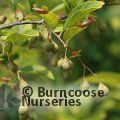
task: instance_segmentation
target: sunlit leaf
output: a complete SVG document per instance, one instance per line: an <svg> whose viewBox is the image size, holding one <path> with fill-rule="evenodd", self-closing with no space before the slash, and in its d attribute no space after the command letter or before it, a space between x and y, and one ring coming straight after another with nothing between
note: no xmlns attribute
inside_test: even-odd
<svg viewBox="0 0 120 120"><path fill-rule="evenodd" d="M38 36L39 36L39 32L37 30L31 29L33 30L28 30L24 32L25 35L33 37Z"/></svg>
<svg viewBox="0 0 120 120"><path fill-rule="evenodd" d="M58 22L58 17L52 12L47 13L49 14L44 14L42 15L41 13L41 16L45 21L48 27L52 29L53 29L57 26Z"/></svg>
<svg viewBox="0 0 120 120"><path fill-rule="evenodd" d="M67 3L71 11L77 4L78 0L65 0Z"/></svg>
<svg viewBox="0 0 120 120"><path fill-rule="evenodd" d="M81 28L76 26L74 27L69 28L64 32L63 37L66 41L68 41L80 32L84 30L86 28Z"/></svg>
<svg viewBox="0 0 120 120"><path fill-rule="evenodd" d="M64 30L67 28L72 26L79 22L80 20L84 18L92 12L96 10L97 9L101 8L104 4L104 2L100 1L88 1L83 3L82 3L76 6L70 13L66 21L64 26Z"/></svg>
<svg viewBox="0 0 120 120"><path fill-rule="evenodd" d="M28 30L23 33L25 34L19 33L13 33L9 35L6 39L6 41L12 41L14 43L19 43L23 42L29 38L32 37L39 36L39 32L35 30Z"/></svg>
<svg viewBox="0 0 120 120"><path fill-rule="evenodd" d="M30 36L25 35L20 33L14 33L10 35L9 35L6 40L6 41L10 41L14 43L19 43L24 41L28 39Z"/></svg>
<svg viewBox="0 0 120 120"><path fill-rule="evenodd" d="M56 13L58 12L61 12L65 7L65 5L63 4L61 4L57 6L50 11Z"/></svg>
<svg viewBox="0 0 120 120"><path fill-rule="evenodd" d="M35 21L40 20L40 18L34 15L29 15L24 18L27 20L35 20L33 21L37 20Z"/></svg>

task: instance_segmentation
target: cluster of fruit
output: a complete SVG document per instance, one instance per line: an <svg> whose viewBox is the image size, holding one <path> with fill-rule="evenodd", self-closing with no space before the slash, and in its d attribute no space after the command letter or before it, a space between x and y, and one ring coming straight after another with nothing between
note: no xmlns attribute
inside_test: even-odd
<svg viewBox="0 0 120 120"><path fill-rule="evenodd" d="M58 46L53 40L49 39L47 39L44 44L44 48L46 52L53 52L51 53L55 54L52 60L52 64L53 66L57 66L59 68L63 68L63 70L67 70L66 71L72 68L73 64L71 60L65 55L64 57L63 53L65 52L65 49Z"/></svg>

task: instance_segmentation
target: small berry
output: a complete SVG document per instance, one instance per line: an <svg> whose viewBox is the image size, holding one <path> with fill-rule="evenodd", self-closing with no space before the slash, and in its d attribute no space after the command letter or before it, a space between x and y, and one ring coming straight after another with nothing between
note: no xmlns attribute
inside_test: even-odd
<svg viewBox="0 0 120 120"><path fill-rule="evenodd" d="M82 91L90 89L89 88L89 84L87 80L85 79L81 85L80 84L80 89L81 87Z"/></svg>
<svg viewBox="0 0 120 120"><path fill-rule="evenodd" d="M62 59L58 60L57 65L57 67L62 68L64 60L64 58L60 58Z"/></svg>
<svg viewBox="0 0 120 120"><path fill-rule="evenodd" d="M65 58L63 62L63 65L62 66L64 70L70 70L68 69L72 68L73 64L68 58Z"/></svg>
<svg viewBox="0 0 120 120"><path fill-rule="evenodd" d="M108 95L109 91L108 87L102 83L99 83L98 90L103 90L104 91L104 95Z"/></svg>

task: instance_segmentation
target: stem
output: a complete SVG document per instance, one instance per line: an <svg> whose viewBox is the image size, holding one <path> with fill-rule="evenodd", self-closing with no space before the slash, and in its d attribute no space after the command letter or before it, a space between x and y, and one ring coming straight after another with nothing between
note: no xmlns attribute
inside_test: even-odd
<svg viewBox="0 0 120 120"><path fill-rule="evenodd" d="M1 27L0 26L0 30L7 29L5 28L10 28L14 26L26 24L36 24L40 25L44 23L44 20L39 20L41 21L21 21L14 23L8 24Z"/></svg>
<svg viewBox="0 0 120 120"><path fill-rule="evenodd" d="M67 58L67 52L68 48L66 46L64 58Z"/></svg>
<svg viewBox="0 0 120 120"><path fill-rule="evenodd" d="M36 24L40 25L44 23L44 20L39 20L41 21L20 21L13 23L5 25L1 27L0 26L0 30L10 28L14 26L26 24ZM58 20L63 20L67 18L67 16L63 16L58 18L60 19Z"/></svg>
<svg viewBox="0 0 120 120"><path fill-rule="evenodd" d="M86 80L85 76L85 72L86 68L84 67L83 73L83 77L84 81Z"/></svg>
<svg viewBox="0 0 120 120"><path fill-rule="evenodd" d="M65 42L61 39L59 35L57 35L53 30L52 32L60 41L63 45L65 48L67 46Z"/></svg>
<svg viewBox="0 0 120 120"><path fill-rule="evenodd" d="M87 69L92 75L96 76L99 81L101 81L98 75L94 73L91 69L86 66L79 57L78 55L78 59L80 63L81 63L84 68L84 73L83 74L85 79L85 69Z"/></svg>

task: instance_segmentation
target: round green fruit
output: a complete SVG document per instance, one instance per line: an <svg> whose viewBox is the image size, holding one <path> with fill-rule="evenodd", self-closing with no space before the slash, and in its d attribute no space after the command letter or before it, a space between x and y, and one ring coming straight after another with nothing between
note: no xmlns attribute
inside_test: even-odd
<svg viewBox="0 0 120 120"><path fill-rule="evenodd" d="M68 69L72 68L73 64L68 58L65 58L63 62L63 65L62 66L64 70L70 70Z"/></svg>
<svg viewBox="0 0 120 120"><path fill-rule="evenodd" d="M57 67L62 68L64 60L64 58L60 58L62 59L58 60L57 65Z"/></svg>

